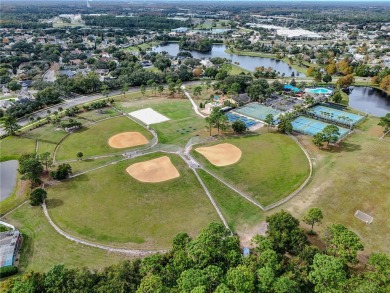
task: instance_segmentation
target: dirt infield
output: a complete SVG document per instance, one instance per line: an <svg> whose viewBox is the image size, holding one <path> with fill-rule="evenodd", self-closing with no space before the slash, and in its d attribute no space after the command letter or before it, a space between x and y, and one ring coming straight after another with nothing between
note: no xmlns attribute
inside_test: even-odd
<svg viewBox="0 0 390 293"><path fill-rule="evenodd" d="M142 182L153 183L161 182L176 178L180 176L179 172L171 162L170 158L166 156L162 157L143 162L133 164L129 166L126 170L128 174L137 180Z"/></svg>
<svg viewBox="0 0 390 293"><path fill-rule="evenodd" d="M147 138L145 136L138 132L124 132L113 136L109 138L108 143L111 147L116 148L125 148L142 145L147 144L148 142Z"/></svg>
<svg viewBox="0 0 390 293"><path fill-rule="evenodd" d="M242 153L240 149L233 145L228 143L224 143L208 147L202 147L194 149L201 154L209 160L213 165L218 166L225 166L233 164L239 161L241 157Z"/></svg>

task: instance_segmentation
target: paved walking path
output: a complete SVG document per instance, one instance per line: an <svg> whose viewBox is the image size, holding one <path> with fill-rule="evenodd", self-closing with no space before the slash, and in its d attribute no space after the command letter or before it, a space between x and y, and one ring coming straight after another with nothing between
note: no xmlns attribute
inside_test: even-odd
<svg viewBox="0 0 390 293"><path fill-rule="evenodd" d="M194 110L197 115L203 118L206 118L207 116L199 112L198 108L195 102L190 95L187 90L186 91L184 84L182 87L183 92L185 95L190 101L192 105L193 110Z"/></svg>

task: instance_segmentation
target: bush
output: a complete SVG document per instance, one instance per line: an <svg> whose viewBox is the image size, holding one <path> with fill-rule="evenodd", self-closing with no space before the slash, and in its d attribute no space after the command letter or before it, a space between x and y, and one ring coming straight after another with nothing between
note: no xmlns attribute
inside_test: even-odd
<svg viewBox="0 0 390 293"><path fill-rule="evenodd" d="M3 278L14 275L18 273L18 268L14 266L5 266L0 268L0 278Z"/></svg>
<svg viewBox="0 0 390 293"><path fill-rule="evenodd" d="M61 164L60 166L59 164L57 171L55 171L51 172L51 177L57 180L61 180L65 179L72 173L72 169L70 165L68 164Z"/></svg>
<svg viewBox="0 0 390 293"><path fill-rule="evenodd" d="M33 206L38 206L42 204L46 198L47 197L47 193L44 189L40 188L39 188L35 190L30 194L30 204Z"/></svg>

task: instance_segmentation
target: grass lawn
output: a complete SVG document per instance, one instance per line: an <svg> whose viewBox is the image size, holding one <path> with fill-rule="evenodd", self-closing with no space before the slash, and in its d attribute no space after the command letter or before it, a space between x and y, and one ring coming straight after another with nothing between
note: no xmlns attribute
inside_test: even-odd
<svg viewBox="0 0 390 293"><path fill-rule="evenodd" d="M10 136L0 140L0 161L4 161L16 159L17 160L21 154L27 153L31 153L35 152L36 141L33 139L25 138L17 136Z"/></svg>
<svg viewBox="0 0 390 293"><path fill-rule="evenodd" d="M175 144L183 146L187 143L190 138L196 135L204 136L207 135L205 128L205 120L194 113L192 106L188 99L149 97L151 98L130 102L117 103L120 108L126 112L130 112L144 108L151 108L172 120L161 123L150 125L157 131L160 143L167 144Z"/></svg>
<svg viewBox="0 0 390 293"><path fill-rule="evenodd" d="M238 51L235 49L226 49L225 52L229 54L234 54L244 56L260 57L267 58L276 58L276 54L266 53L259 52L245 51Z"/></svg>
<svg viewBox="0 0 390 293"><path fill-rule="evenodd" d="M195 176L179 156L170 155L171 160L178 170L181 176L179 178L159 183L143 183L136 180L126 173L125 168L134 163L148 160L162 156L161 152L122 162L85 174L48 189L48 208L53 219L60 227L73 235L89 240L121 247L144 248L169 248L173 237L180 232L187 232L194 237L208 222L219 220L217 215Z"/></svg>
<svg viewBox="0 0 390 293"><path fill-rule="evenodd" d="M208 162L202 155L193 150L192 153L206 168L230 182L239 189L251 196L259 202L266 206L279 200L287 196L299 187L307 177L309 173L309 166L306 156L296 143L288 137L284 135L276 133L270 133L257 136L241 138L235 138L227 139L213 143L213 145L221 143L230 143L241 149L242 155L238 163L229 166L217 167Z"/></svg>
<svg viewBox="0 0 390 293"><path fill-rule="evenodd" d="M156 41L152 41L150 42L146 42L138 45L132 46L129 47L125 49L125 50L133 52L139 52L139 48L140 48L144 51L148 49L150 49L158 45L160 43Z"/></svg>
<svg viewBox="0 0 390 293"><path fill-rule="evenodd" d="M200 176L206 185L216 202L222 213L226 219L231 229L236 231L242 228L247 226L251 226L259 222L263 219L263 212L257 207L223 184L204 171L199 168L198 172Z"/></svg>
<svg viewBox="0 0 390 293"><path fill-rule="evenodd" d="M68 240L56 232L49 224L40 207L30 207L27 203L6 217L5 221L14 225L22 232L24 239L22 247L19 270L21 273L31 270L43 272L48 270L56 264L61 263L71 267L85 267L99 269L118 262L127 256L109 253L106 251L77 244Z"/></svg>
<svg viewBox="0 0 390 293"><path fill-rule="evenodd" d="M106 163L111 162L117 161L124 158L120 155L116 155L118 156L93 159L85 159L77 161L72 162L68 163L71 165L72 169L72 173L75 174L92 169L93 168L103 165Z"/></svg>
<svg viewBox="0 0 390 293"><path fill-rule="evenodd" d="M87 120L92 121L96 121L111 117L119 115L119 113L110 107L107 107L99 110L101 110L101 112L98 110L93 110L81 113L77 115L77 117L86 119Z"/></svg>
<svg viewBox="0 0 390 293"><path fill-rule="evenodd" d="M365 254L375 251L390 254L390 226L389 222L390 208L390 143L378 139L382 132L381 128L377 126L379 119L369 116L358 128L355 132L342 142L340 148L335 148L331 150L320 150L312 144L312 138L303 136L302 141L314 159L315 165L315 175L309 185L298 196L281 207L290 211L300 219L310 207L318 207L322 209L324 214L324 221L319 230L323 230L328 225L334 223L340 223L351 229L359 235L366 249ZM374 217L373 223L369 226L353 216L356 210L360 210Z"/></svg>
<svg viewBox="0 0 390 293"><path fill-rule="evenodd" d="M38 128L27 131L22 134L23 137L32 139L36 140L40 142L44 142L52 144L57 144L62 138L66 136L67 132L62 129L55 126L51 124L47 124Z"/></svg>
<svg viewBox="0 0 390 293"><path fill-rule="evenodd" d="M83 128L67 137L60 145L57 152L56 159L58 161L70 159L75 159L77 152L82 151L85 158L98 155L123 152L126 149L119 149L111 148L108 144L108 139L112 136L119 133L129 131L137 131L143 134L147 139L151 139L152 135L145 129L128 118L124 117L119 117L100 122Z"/></svg>
<svg viewBox="0 0 390 293"><path fill-rule="evenodd" d="M232 68L230 72L228 72L232 75L238 75L242 73L242 72L246 74L248 73L252 73L250 71L240 67L239 65L232 64Z"/></svg>

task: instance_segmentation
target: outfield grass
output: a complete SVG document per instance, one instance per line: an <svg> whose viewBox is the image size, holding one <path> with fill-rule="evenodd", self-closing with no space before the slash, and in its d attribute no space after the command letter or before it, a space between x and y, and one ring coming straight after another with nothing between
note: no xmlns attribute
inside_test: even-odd
<svg viewBox="0 0 390 293"><path fill-rule="evenodd" d="M199 169L198 172L200 176L206 185L228 223L229 226L232 230L237 231L260 222L263 218L264 213L257 207L248 201L219 181L214 178L203 170Z"/></svg>
<svg viewBox="0 0 390 293"><path fill-rule="evenodd" d="M173 237L180 232L187 232L194 237L208 222L219 220L217 215L195 176L179 156L170 155L171 160L178 170L182 177L159 183L143 183L136 180L127 174L125 170L128 166L134 163L148 160L162 156L163 154L157 153L125 161L80 176L48 189L48 208L53 220L64 230L75 236L94 241L120 247L145 248L169 248Z"/></svg>
<svg viewBox="0 0 390 293"><path fill-rule="evenodd" d="M342 142L340 148L336 147L330 150L320 150L312 144L312 138L302 136L302 141L314 159L315 165L315 175L309 185L302 191L300 195L281 207L289 210L301 219L303 215L310 207L318 207L322 209L324 214L323 224L318 230L322 231L328 225L334 223L340 223L351 229L360 236L365 247L365 253L376 251L384 252L390 255L390 238L389 227L390 203L390 171L390 143L378 139L381 131L377 125L379 119L370 116L361 124L355 132ZM355 210L360 210L374 217L373 223L368 225L354 217Z"/></svg>
<svg viewBox="0 0 390 293"><path fill-rule="evenodd" d="M126 117L119 117L106 120L83 128L68 136L59 146L57 151L56 160L58 161L70 159L75 159L77 152L82 151L85 158L100 155L123 152L126 149L119 149L111 148L108 144L108 139L112 136L119 133L129 131L136 131L141 133L148 139L152 139L152 134L144 128Z"/></svg>
<svg viewBox="0 0 390 293"><path fill-rule="evenodd" d="M276 133L272 133L249 137L228 139L216 142L210 145L222 143L230 143L241 149L242 155L239 162L230 166L218 167L211 164L200 154L193 150L192 153L205 167L228 181L244 192L251 196L263 205L268 205L277 201L287 196L299 187L305 180L309 173L309 165L306 156L296 143L288 137L284 135Z"/></svg>
<svg viewBox="0 0 390 293"><path fill-rule="evenodd" d="M17 160L21 154L27 153L31 153L35 152L36 141L33 139L25 138L17 136L9 136L5 138L0 140L0 161L15 160L13 159Z"/></svg>
<svg viewBox="0 0 390 293"><path fill-rule="evenodd" d="M130 102L118 102L118 106L124 111L128 113L129 112L145 108L151 108L172 120L161 123L151 125L158 133L159 142L165 144L176 144L180 146L184 146L190 138L197 135L204 136L208 135L205 129L205 120L194 113L191 103L186 99L180 99L151 97L151 98Z"/></svg>
<svg viewBox="0 0 390 293"><path fill-rule="evenodd" d="M127 256L110 253L99 249L77 244L68 240L56 232L49 224L40 207L30 207L27 203L6 217L5 221L15 225L22 233L24 238L22 248L19 269L21 273L31 270L43 272L48 270L56 264L62 263L70 267L85 267L97 269L101 269L107 266L118 262Z"/></svg>

